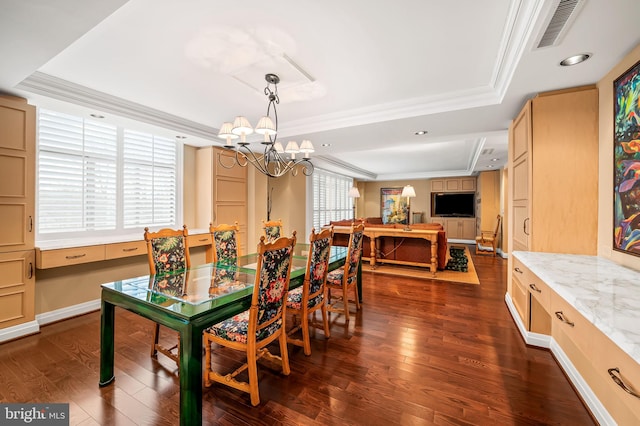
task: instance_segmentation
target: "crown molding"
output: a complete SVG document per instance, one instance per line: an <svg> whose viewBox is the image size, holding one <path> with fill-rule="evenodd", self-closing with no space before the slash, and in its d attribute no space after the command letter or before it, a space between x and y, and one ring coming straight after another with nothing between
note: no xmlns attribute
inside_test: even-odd
<svg viewBox="0 0 640 426"><path fill-rule="evenodd" d="M36 71L16 86L17 89L82 106L100 111L143 122L209 140L221 144L217 137L218 129L189 120L155 109L73 83L48 74Z"/></svg>

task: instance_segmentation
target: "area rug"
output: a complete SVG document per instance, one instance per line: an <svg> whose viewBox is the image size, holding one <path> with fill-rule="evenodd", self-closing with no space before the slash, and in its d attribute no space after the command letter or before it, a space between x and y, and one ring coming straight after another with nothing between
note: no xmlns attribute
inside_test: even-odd
<svg viewBox="0 0 640 426"><path fill-rule="evenodd" d="M377 274L381 274L401 276L453 282L478 285L479 282L474 265L472 261L468 247L464 246L449 245L449 247L464 249L464 254L467 260L467 271L463 272L452 270L438 270L435 279L428 267L420 267L390 264L378 264L373 271L370 267L367 263L363 263L362 267L362 271ZM447 264L451 258L451 250L447 250Z"/></svg>

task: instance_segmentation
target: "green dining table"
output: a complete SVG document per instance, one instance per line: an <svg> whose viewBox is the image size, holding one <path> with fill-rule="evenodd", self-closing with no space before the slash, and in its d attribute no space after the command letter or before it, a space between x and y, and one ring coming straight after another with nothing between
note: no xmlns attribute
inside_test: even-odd
<svg viewBox="0 0 640 426"><path fill-rule="evenodd" d="M257 254L240 256L235 265L208 263L170 274L143 276L102 284L101 302L100 359L100 387L107 386L115 380L114 369L114 341L115 307L120 307L179 332L180 425L202 424L202 403L203 381L202 372L203 330L249 308L255 279ZM303 284L306 266L306 260L309 244L296 244L289 288L293 289ZM328 270L334 270L344 265L347 247L332 246ZM361 296L361 267L359 267L358 288Z"/></svg>

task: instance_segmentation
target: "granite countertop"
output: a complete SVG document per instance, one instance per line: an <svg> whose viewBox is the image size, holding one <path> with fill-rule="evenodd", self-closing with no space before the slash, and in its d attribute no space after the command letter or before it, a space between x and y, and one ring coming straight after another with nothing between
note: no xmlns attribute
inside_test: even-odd
<svg viewBox="0 0 640 426"><path fill-rule="evenodd" d="M617 264L607 259L596 256L516 251L511 253L559 295L638 363L640 363L640 284L640 272Z"/></svg>

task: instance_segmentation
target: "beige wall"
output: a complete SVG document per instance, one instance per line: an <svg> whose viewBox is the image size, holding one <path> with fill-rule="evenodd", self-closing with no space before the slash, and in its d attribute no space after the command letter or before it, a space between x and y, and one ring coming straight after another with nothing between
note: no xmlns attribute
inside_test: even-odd
<svg viewBox="0 0 640 426"><path fill-rule="evenodd" d="M297 241L302 242L307 242L306 227L306 177L300 171L295 177L289 174L277 179L269 179L269 188L273 188L272 197L273 201L271 215L271 220L275 220L282 219L284 235L290 236L294 229L297 233Z"/></svg>
<svg viewBox="0 0 640 426"><path fill-rule="evenodd" d="M640 270L640 257L634 256L613 250L613 128L613 81L640 60L640 45L634 49L616 66L597 83L599 91L599 185L598 208L598 255L608 258L620 264Z"/></svg>
<svg viewBox="0 0 640 426"><path fill-rule="evenodd" d="M410 212L423 212L423 222L429 221L430 213L430 179L422 179L420 180L380 181L372 182L364 182L364 191L359 187L361 197L358 201L357 217L380 217L381 213L380 204L381 200L379 191L383 188L401 188L407 185L413 185L417 196L410 199Z"/></svg>
<svg viewBox="0 0 640 426"><path fill-rule="evenodd" d="M196 148L189 146L184 146L183 155L183 223L186 224L189 229L195 229L196 225L196 186L197 182L196 173Z"/></svg>

